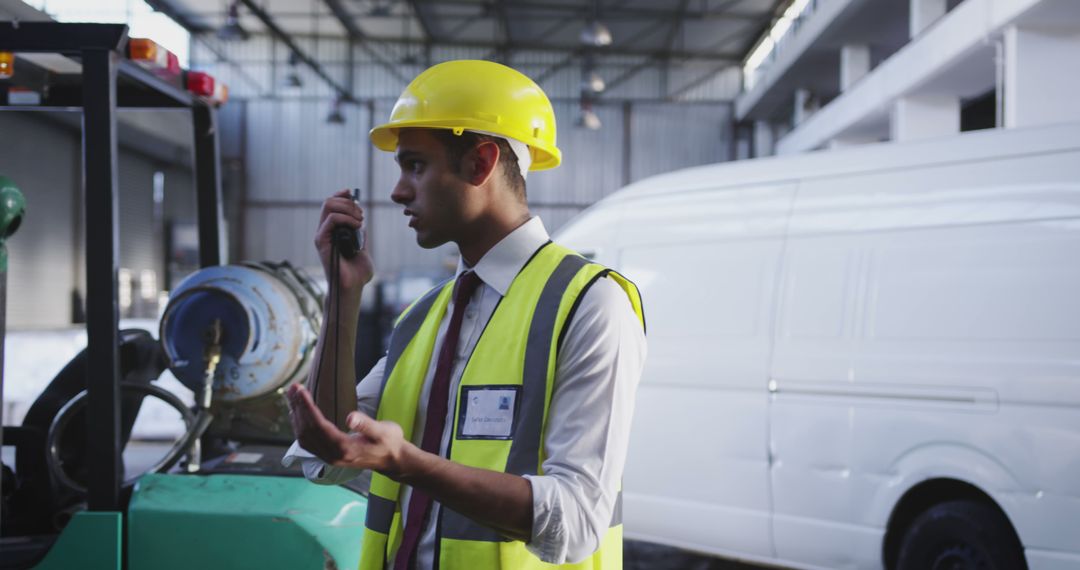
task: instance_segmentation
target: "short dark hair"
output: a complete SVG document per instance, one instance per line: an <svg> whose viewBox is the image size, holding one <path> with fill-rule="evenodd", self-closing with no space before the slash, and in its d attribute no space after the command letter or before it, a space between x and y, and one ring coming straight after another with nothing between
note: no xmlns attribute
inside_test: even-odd
<svg viewBox="0 0 1080 570"><path fill-rule="evenodd" d="M500 154L499 162L502 166L505 180L515 194L524 202L526 195L526 187L525 180L520 171L517 155L504 138L469 131L465 131L460 135L455 135L450 129L433 129L434 136L447 148L447 158L455 174L460 172L461 162L466 153L481 143L486 142L492 142L498 146Z"/></svg>

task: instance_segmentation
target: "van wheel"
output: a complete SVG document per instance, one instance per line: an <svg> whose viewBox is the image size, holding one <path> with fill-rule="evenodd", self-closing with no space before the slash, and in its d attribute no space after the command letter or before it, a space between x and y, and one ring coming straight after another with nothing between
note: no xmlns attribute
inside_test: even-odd
<svg viewBox="0 0 1080 570"><path fill-rule="evenodd" d="M1010 523L1000 511L987 504L966 500L957 500L934 505L915 519L905 532L900 548L896 570L1023 570L1027 568L1021 545Z"/></svg>

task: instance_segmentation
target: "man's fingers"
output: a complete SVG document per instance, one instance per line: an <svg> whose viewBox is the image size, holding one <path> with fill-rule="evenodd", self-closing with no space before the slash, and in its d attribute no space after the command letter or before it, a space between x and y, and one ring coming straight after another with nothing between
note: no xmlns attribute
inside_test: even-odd
<svg viewBox="0 0 1080 570"><path fill-rule="evenodd" d="M363 211L358 204L351 199L351 194L346 189L335 194L323 202L320 217L320 222L332 213L340 213L358 217L362 217Z"/></svg>
<svg viewBox="0 0 1080 570"><path fill-rule="evenodd" d="M362 218L357 218L343 214L333 213L321 222L320 226L317 233L318 237L327 237L332 233L334 226L343 225L355 228L359 228L362 222Z"/></svg>
<svg viewBox="0 0 1080 570"><path fill-rule="evenodd" d="M315 404L309 391L303 386L299 384L295 384L289 387L288 393L294 412L300 414L301 418L309 421L322 419L325 420L324 416Z"/></svg>
<svg viewBox="0 0 1080 570"><path fill-rule="evenodd" d="M316 245L317 247L330 242L334 227L341 225L347 226L355 229L360 227L362 223L362 218L358 219L344 214L334 213L329 216L322 221L316 235Z"/></svg>
<svg viewBox="0 0 1080 570"><path fill-rule="evenodd" d="M346 424L350 431L367 436L377 435L378 431L378 422L360 411L350 412L346 419Z"/></svg>
<svg viewBox="0 0 1080 570"><path fill-rule="evenodd" d="M306 424L309 423L310 415L306 413L302 400L298 395L299 391L305 389L298 384L293 384L287 391L287 398L290 408L290 419L296 432L299 433Z"/></svg>
<svg viewBox="0 0 1080 570"><path fill-rule="evenodd" d="M307 389L297 384L290 387L287 393L292 411L294 428L298 439L303 447L325 459L336 459L340 452L340 443L346 436L325 417L317 407Z"/></svg>

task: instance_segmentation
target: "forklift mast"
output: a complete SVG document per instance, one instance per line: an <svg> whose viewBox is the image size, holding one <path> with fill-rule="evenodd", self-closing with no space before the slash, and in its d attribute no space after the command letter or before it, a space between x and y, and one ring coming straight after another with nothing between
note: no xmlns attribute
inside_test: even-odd
<svg viewBox="0 0 1080 570"><path fill-rule="evenodd" d="M54 86L41 101L42 107L82 111L83 199L86 223L87 368L96 372L88 377L87 420L95 428L87 431L87 453L97 459L89 465L87 485L89 511L118 512L121 506L122 462L121 458L118 284L118 159L116 118L118 107L190 109L194 126L194 168L196 183L200 266L207 267L223 263L221 183L218 165L218 143L214 102L184 89L180 78L171 81L123 57L129 41L126 24L83 24L24 22L0 22L0 52L30 52L59 54L80 60L82 70L79 82ZM2 102L9 110L22 108L8 106L6 91Z"/></svg>

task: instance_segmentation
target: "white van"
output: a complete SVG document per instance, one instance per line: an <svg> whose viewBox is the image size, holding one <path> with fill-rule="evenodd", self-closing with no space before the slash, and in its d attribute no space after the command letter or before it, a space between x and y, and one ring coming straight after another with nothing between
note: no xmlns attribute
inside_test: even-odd
<svg viewBox="0 0 1080 570"><path fill-rule="evenodd" d="M1080 123L1035 129L984 131L924 142L879 145L686 169L640 181L588 209L559 232L556 240L623 272L641 287L648 326L649 356L638 397L624 488L626 536L739 559L804 568L1023 568L1080 568Z"/></svg>

